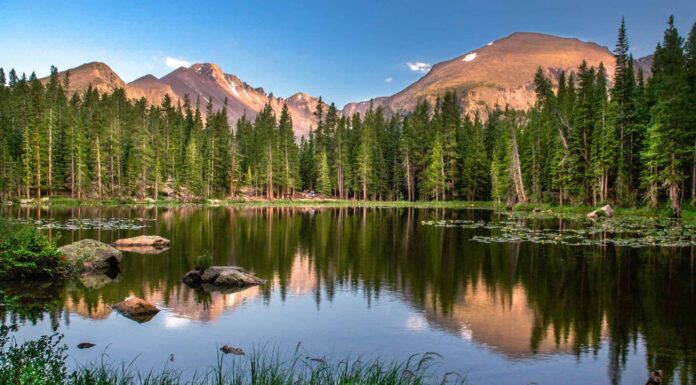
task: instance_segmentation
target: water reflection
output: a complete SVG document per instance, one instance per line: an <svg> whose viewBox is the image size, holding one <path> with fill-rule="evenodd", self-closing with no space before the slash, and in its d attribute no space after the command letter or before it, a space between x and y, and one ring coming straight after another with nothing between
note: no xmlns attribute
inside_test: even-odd
<svg viewBox="0 0 696 385"><path fill-rule="evenodd" d="M2 207L2 215L22 219L101 219L120 218L148 225L144 228L80 228L73 230L48 229L61 244L92 237L106 242L142 234L157 234L173 240L171 249L158 254L125 253L120 274L112 279L92 278L76 282L3 286L6 306L0 309L4 322L27 321L27 325L48 319L55 330L69 324L72 316L112 322L111 305L129 296L142 297L167 309L160 315L165 329L187 329L193 322L211 324L225 321L222 317L258 300L274 315L291 298L310 298L319 313L342 295L358 296L367 307L383 298L396 298L415 311L403 320L403 328L413 334L436 329L456 338L454 343L478 345L503 356L509 362L525 362L557 355L573 355L580 363L607 354L605 382L621 384L630 357L643 353L641 369L662 368L670 383L696 384L696 273L694 249L637 249L606 247L578 247L524 243L484 244L469 241L473 235L492 235L489 229L440 228L420 225L421 220L457 219L498 220L491 211L460 211L350 208L313 210L278 208L247 209L182 207L174 208L136 208L82 207L66 209ZM188 288L179 281L200 254L211 254L215 264L243 265L270 283L232 294L206 293ZM579 226L564 220L544 220L530 225L548 227ZM375 336L371 339L397 345L407 337ZM331 332L351 335L355 331L328 324L319 325ZM559 371L557 381L568 375Z"/></svg>

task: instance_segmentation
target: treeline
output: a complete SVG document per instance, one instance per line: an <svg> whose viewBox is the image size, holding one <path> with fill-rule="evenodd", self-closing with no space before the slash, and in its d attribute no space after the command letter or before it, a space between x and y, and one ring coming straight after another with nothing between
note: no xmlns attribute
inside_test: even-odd
<svg viewBox="0 0 696 385"><path fill-rule="evenodd" d="M671 17L662 42L657 46L650 78L634 70L625 27L622 21L615 50L614 77L610 83L604 65L594 68L582 63L576 71L549 79L540 68L535 78L537 104L528 112L497 108L488 111L486 117L462 115L456 93L447 91L433 106L422 100L409 116L387 116L381 107L371 108L363 115L341 116L335 105L317 104L315 115L319 123L306 137L294 138L291 114L284 108L279 118L268 105L252 121L243 116L233 130L228 124L226 108L213 112L211 99L201 108L200 98L175 103L167 96L160 106L148 106L144 99L130 102L121 89L103 95L91 88L80 95L66 95L70 77L59 78L56 67L45 85L33 74L28 78L0 70L0 189L6 199L61 194L76 197L159 197L163 193L189 198L237 197L241 194L271 198L294 197L301 191L346 199L413 200L495 200L509 204L520 202L547 202L579 205L609 202L623 206L646 205L653 208L666 201L678 215L683 204L696 198L696 25L686 40L679 35Z"/></svg>

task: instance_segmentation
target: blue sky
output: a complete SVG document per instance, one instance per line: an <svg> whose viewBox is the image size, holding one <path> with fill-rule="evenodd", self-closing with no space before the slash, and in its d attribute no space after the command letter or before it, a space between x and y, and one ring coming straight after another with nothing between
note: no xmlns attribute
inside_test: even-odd
<svg viewBox="0 0 696 385"><path fill-rule="evenodd" d="M649 54L661 38L668 15L674 14L681 33L686 35L696 19L696 0L550 1L418 1L414 0L388 1L309 1L295 0L273 1L236 0L220 1L66 1L64 5L56 1L0 0L0 66L29 73L34 69L39 76L46 75L51 64L63 70L94 60L106 62L127 82L148 73L164 76L178 62L213 62L256 87L261 86L279 96L288 96L300 90L338 104L396 93L422 76L423 67L413 63L433 64L462 54L516 31L531 31L574 37L613 47L620 18L625 15L634 56Z"/></svg>

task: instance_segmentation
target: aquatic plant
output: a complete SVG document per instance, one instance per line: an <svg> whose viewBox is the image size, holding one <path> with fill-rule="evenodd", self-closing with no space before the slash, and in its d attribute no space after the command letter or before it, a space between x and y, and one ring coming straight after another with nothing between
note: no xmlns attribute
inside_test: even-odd
<svg viewBox="0 0 696 385"><path fill-rule="evenodd" d="M189 375L177 370L165 369L143 373L133 367L133 362L114 365L105 360L91 365L81 366L70 372L66 368L67 347L60 344L62 336L55 334L19 344L8 334L16 328L4 326L0 328L0 383L22 385L170 385L296 385L313 384L322 385L347 384L386 385L464 384L465 377L453 373L437 374L436 362L442 357L434 353L413 356L402 362L386 362L378 359L368 360L346 358L340 361L306 356L297 349L288 359L278 350L259 349L247 356L236 357L227 362L224 355L220 353L214 365L204 373Z"/></svg>
<svg viewBox="0 0 696 385"><path fill-rule="evenodd" d="M508 212L500 214L508 218L489 221L453 220L421 221L421 225L449 228L480 229L492 230L488 235L474 235L470 240L483 243L495 243L526 242L575 246L604 246L611 245L623 247L683 247L696 246L696 222L683 222L667 217L624 216L595 221L586 220L583 215L570 213L558 213L546 211L537 213L529 212Z"/></svg>

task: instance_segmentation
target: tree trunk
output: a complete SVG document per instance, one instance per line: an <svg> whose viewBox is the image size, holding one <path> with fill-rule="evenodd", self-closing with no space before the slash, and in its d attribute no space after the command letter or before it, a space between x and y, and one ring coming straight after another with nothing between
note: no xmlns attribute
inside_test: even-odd
<svg viewBox="0 0 696 385"><path fill-rule="evenodd" d="M97 170L97 187L98 197L102 199L102 182L101 178L102 174L101 166L100 151L100 144L99 137L97 134L96 139L96 148L97 154L96 152Z"/></svg>
<svg viewBox="0 0 696 385"><path fill-rule="evenodd" d="M273 147L269 146L269 153L268 174L268 181L267 198L270 200L274 199L273 198L273 169L272 148Z"/></svg>
<svg viewBox="0 0 696 385"><path fill-rule="evenodd" d="M519 153L516 137L515 127L513 125L511 128L512 150L512 163L513 179L517 196L518 202L527 202L527 196L525 191L520 162Z"/></svg>
<svg viewBox="0 0 696 385"><path fill-rule="evenodd" d="M48 139L48 176L47 174L48 182L48 192L49 196L53 194L53 189L52 182L53 184L52 169L52 107L49 110L49 116Z"/></svg>

